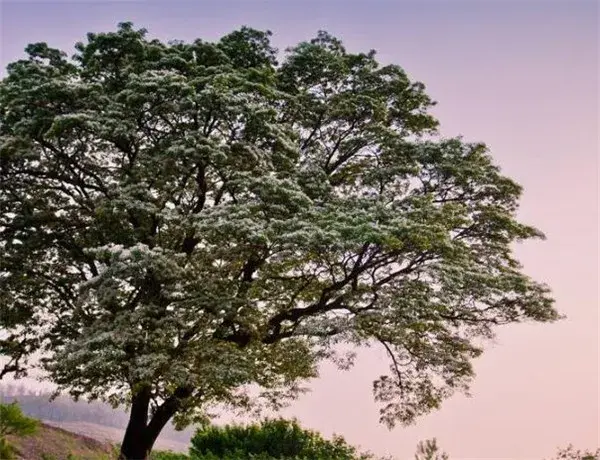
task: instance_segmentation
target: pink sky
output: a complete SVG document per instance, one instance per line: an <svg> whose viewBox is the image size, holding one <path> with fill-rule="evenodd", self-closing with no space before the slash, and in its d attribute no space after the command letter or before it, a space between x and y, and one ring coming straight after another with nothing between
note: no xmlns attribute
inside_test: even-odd
<svg viewBox="0 0 600 460"><path fill-rule="evenodd" d="M276 1L182 2L34 2L2 0L2 66L19 57L27 42L43 41L68 50L89 31L112 30L118 21L131 20L163 39L215 38L243 24L273 30L275 43L282 48L312 36L318 29L325 29L342 38L351 51L378 49L381 60L401 64L413 78L423 81L439 104L435 110L445 135L463 134L467 140L485 140L504 171L525 186L520 217L545 231L549 240L518 246L516 250L528 273L553 287L558 309L569 318L554 325L522 325L505 327L476 364L477 377L472 388L472 399L458 396L445 403L440 411L419 420L415 427L388 430L377 424L377 410L370 393L372 379L387 368L381 352L365 351L354 369L344 374L325 367L311 394L301 399L286 413L297 416L308 426L329 434L334 432L344 435L349 441L379 453L411 458L418 440L435 436L452 459L540 459L552 455L557 447L572 443L583 449L599 446L598 329L598 4L593 1L454 1L422 2L384 1Z"/></svg>

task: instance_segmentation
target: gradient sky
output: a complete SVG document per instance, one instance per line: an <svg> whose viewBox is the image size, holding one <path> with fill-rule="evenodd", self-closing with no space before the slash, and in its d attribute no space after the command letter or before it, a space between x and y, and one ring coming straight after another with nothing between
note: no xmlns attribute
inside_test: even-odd
<svg viewBox="0 0 600 460"><path fill-rule="evenodd" d="M553 287L558 307L569 318L553 325L521 325L505 327L476 364L477 375L470 399L459 395L446 402L440 411L419 420L416 426L389 431L377 423L378 413L370 393L372 379L387 369L383 354L375 349L364 352L354 370L342 374L326 366L310 394L296 402L285 414L297 416L306 425L329 435L336 431L349 441L379 453L411 458L418 440L435 436L452 459L540 459L554 454L556 447L573 443L582 449L599 446L598 309L598 4L594 1L413 1L258 1L102 1L39 2L0 0L2 67L21 56L26 43L42 41L71 52L74 42L84 39L85 32L114 30L117 22L130 20L160 39L215 39L244 24L274 31L274 43L282 49L313 36L321 28L339 36L351 51L378 50L381 61L401 64L412 78L425 82L430 95L440 103L435 109L444 135L463 135L467 140L486 141L504 171L525 186L520 217L542 229L549 239L517 246L516 251L529 274Z"/></svg>

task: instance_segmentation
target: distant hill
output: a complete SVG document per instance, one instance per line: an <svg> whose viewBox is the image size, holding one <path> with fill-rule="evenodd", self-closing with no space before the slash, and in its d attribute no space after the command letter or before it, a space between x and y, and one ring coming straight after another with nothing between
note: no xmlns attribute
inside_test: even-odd
<svg viewBox="0 0 600 460"><path fill-rule="evenodd" d="M0 385L0 402L8 403L16 400L25 414L43 421L47 424L87 436L101 441L120 442L128 420L128 414L123 410L115 409L108 405L100 402L89 403L85 401L76 402L67 397L59 397L50 402L51 393L31 390L23 386L9 385ZM166 426L157 441L155 447L159 449L187 452L189 441L193 435L193 429L182 431L177 431L171 426Z"/></svg>
<svg viewBox="0 0 600 460"><path fill-rule="evenodd" d="M116 458L116 454L114 445L108 442L104 442L85 436L67 431L57 427L50 426L42 423L36 435L24 438L18 438L8 437L10 442L17 448L18 454L18 458L22 460L42 460L46 459L61 460L67 460L70 458L75 458L79 460L112 460Z"/></svg>
<svg viewBox="0 0 600 460"><path fill-rule="evenodd" d="M92 438L101 442L115 444L121 442L124 430L88 422L61 422L45 421L46 425L59 428L87 437ZM187 452L189 447L189 443L178 442L170 439L163 438L156 441L154 448L157 450L170 450L176 452Z"/></svg>

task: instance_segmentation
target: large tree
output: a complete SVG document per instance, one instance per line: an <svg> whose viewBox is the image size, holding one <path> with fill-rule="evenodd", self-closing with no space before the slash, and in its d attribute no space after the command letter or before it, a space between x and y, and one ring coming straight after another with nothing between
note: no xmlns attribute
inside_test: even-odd
<svg viewBox="0 0 600 460"><path fill-rule="evenodd" d="M317 375L318 362L330 358L345 368L349 361L335 352L378 343L390 355L391 373L374 381L374 396L381 404L382 423L409 423L457 390L465 390L473 375L472 363L494 326L526 320L551 321L558 318L547 288L526 276L510 251L514 242L543 236L539 231L514 219L521 187L500 173L485 146L437 136L437 121L427 112L433 104L420 83L411 82L400 66L378 64L374 52L353 54L326 32L287 51L281 64L267 33L243 27L212 44L204 41L161 43L125 22L115 32L89 34L72 59L42 42L27 46L28 58L10 64L0 87L0 212L1 352L9 358L3 372L24 373L30 366L41 366L50 380L75 397L99 398L130 405L130 420L122 445L123 458L145 458L162 428L173 418L182 425L203 416L217 402L245 408L262 401L278 403L296 395L301 382Z"/></svg>

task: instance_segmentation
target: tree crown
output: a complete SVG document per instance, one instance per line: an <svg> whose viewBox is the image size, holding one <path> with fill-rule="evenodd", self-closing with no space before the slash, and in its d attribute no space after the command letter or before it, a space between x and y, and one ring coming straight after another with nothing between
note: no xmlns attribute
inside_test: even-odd
<svg viewBox="0 0 600 460"><path fill-rule="evenodd" d="M319 361L332 358L343 367L350 363L336 352L341 344L382 346L390 356L391 373L374 381L374 396L381 404L381 420L391 426L398 421L409 423L457 390L466 390L473 373L471 361L482 353L480 338L489 338L494 326L526 320L551 321L558 317L546 287L524 275L510 248L514 242L543 236L538 230L515 220L521 187L500 173L485 145L438 137L436 120L427 112L433 103L420 83L412 82L398 65L379 65L374 52L353 54L327 32L290 49L279 64L267 33L244 27L212 44L204 41L161 43L125 22L115 32L88 34L87 43L78 43L73 59L41 42L28 46L28 58L9 64L7 77L0 83L0 243L3 254L0 263L0 321L7 332L0 342L0 352L11 358L3 372L25 370L27 356L39 351L49 379L74 396L101 397L117 404L129 401L132 394L145 393L158 410L174 410L182 423L204 415L197 410L218 401L247 408L254 400L276 403L298 394L300 381L316 376Z"/></svg>

